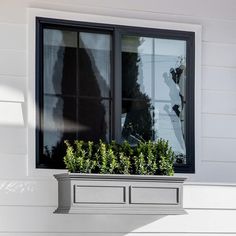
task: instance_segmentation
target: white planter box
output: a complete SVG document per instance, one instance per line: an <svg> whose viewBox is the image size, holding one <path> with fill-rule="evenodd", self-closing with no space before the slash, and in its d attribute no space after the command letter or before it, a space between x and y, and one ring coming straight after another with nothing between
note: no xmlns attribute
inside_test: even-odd
<svg viewBox="0 0 236 236"><path fill-rule="evenodd" d="M86 174L69 173L54 175L58 182L58 207L54 213L64 213L109 214L146 214L157 215L184 214L185 212L183 208L183 183L186 179L181 177L163 176L119 175Z"/></svg>

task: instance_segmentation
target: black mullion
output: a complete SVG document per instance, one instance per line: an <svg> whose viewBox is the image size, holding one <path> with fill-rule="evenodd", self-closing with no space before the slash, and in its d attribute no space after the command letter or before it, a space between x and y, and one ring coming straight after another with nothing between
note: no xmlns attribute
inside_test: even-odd
<svg viewBox="0 0 236 236"><path fill-rule="evenodd" d="M114 110L114 138L117 142L121 142L121 123L122 103L122 74L121 69L122 71L121 60L122 60L121 55L121 36L120 32L116 27L114 30L114 47L113 45L114 53L114 60L113 58L114 64L114 104L113 102Z"/></svg>
<svg viewBox="0 0 236 236"><path fill-rule="evenodd" d="M190 38L187 40L186 65L187 70L186 73L186 79L187 77L186 84L186 122L186 146L188 147L187 152L187 157L189 157L190 171L193 172L195 171L194 155L195 153L195 130L194 113L195 115L194 107L195 93L194 88L194 84L195 78L194 80L195 62L195 54L194 50L195 46L194 38Z"/></svg>
<svg viewBox="0 0 236 236"><path fill-rule="evenodd" d="M96 96L92 96L80 95L64 94L60 94L56 93L52 94L53 93L44 93L45 96L54 96L58 97L71 98L77 98L75 97L86 99L103 99L108 100L106 99L111 99L111 97L107 97L99 96L101 97Z"/></svg>
<svg viewBox="0 0 236 236"><path fill-rule="evenodd" d="M78 109L79 105L79 76L80 78L79 74L80 70L79 65L79 37L80 32L78 30L77 33L77 40L76 57L76 66L77 64L76 69L76 91L75 95L76 105L76 121L77 125L79 121L79 113ZM80 138L79 137L78 130L76 133L76 139Z"/></svg>
<svg viewBox="0 0 236 236"><path fill-rule="evenodd" d="M122 98L123 101L147 101L145 99L137 98Z"/></svg>
<svg viewBox="0 0 236 236"><path fill-rule="evenodd" d="M110 75L109 86L110 84L109 93L109 142L115 139L114 134L114 116L115 118L114 108L115 104L114 99L114 93L115 89L114 82L115 76L114 67L115 69L114 60L115 56L114 47L115 43L114 42L114 32L113 30L110 34L111 39L110 56Z"/></svg>
<svg viewBox="0 0 236 236"><path fill-rule="evenodd" d="M152 41L152 61L151 68L152 72L151 79L151 87L152 85L151 94L151 106L152 108L154 103L155 97L155 78L156 74L155 65L155 39L157 38L153 38ZM152 123L154 129L155 124L154 121L154 110L151 111ZM155 131L152 131L152 140L156 139L155 138Z"/></svg>

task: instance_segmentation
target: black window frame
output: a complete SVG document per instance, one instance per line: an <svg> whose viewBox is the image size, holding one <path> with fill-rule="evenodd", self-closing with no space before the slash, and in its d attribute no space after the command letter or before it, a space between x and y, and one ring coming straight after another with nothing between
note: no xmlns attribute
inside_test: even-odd
<svg viewBox="0 0 236 236"><path fill-rule="evenodd" d="M112 73L113 77L111 80L111 91L113 98L113 105L111 113L112 124L112 134L111 138L115 140L119 140L121 131L121 122L119 114L121 114L121 102L122 98L121 91L122 82L121 75L121 38L122 34L129 35L147 37L156 37L165 39L186 40L186 64L188 69L186 75L188 79L186 82L186 100L188 101L186 104L186 136L185 140L186 144L186 154L188 163L186 164L175 165L175 173L195 173L195 94L195 32L189 31L185 31L138 27L134 26L115 25L111 24L105 24L76 21L56 19L50 18L36 17L36 66L35 75L36 81L35 85L36 119L36 168L52 168L41 164L40 163L40 157L43 151L43 144L42 140L43 134L42 126L43 108L43 29L49 26L58 29L62 29L77 28L93 30L97 32L100 30L109 32L112 36Z"/></svg>

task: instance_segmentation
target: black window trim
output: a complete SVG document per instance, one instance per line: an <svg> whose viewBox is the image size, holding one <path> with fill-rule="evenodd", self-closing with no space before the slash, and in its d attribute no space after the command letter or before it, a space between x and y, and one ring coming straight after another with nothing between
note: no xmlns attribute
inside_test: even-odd
<svg viewBox="0 0 236 236"><path fill-rule="evenodd" d="M189 78L186 82L186 100L188 101L186 105L186 151L187 151L186 155L189 163L181 165L175 166L175 173L195 173L195 32L189 31L150 28L148 27L142 27L118 25L99 23L94 23L78 21L65 20L50 18L36 17L36 65L35 76L36 80L35 85L36 119L36 168L49 168L49 167L40 165L39 159L42 154L42 140L43 132L41 128L42 126L43 108L43 100L42 96L43 92L43 49L42 45L43 39L43 27L67 28L65 29L72 28L89 29L89 31L101 32L102 31L111 33L112 37L113 50L112 65L113 79L111 79L111 93L112 93L115 105L112 106L111 117L113 125L111 128L113 132L112 140L113 139L119 140L120 134L120 127L121 123L120 118L117 114L121 114L121 44L121 35L126 34L147 37L155 37L167 39L186 40L187 44L187 59L186 63L188 68L187 73L187 78Z"/></svg>

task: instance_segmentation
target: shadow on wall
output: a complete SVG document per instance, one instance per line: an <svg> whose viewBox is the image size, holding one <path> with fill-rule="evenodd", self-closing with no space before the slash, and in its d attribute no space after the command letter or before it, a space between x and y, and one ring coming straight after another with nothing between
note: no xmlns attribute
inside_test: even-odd
<svg viewBox="0 0 236 236"><path fill-rule="evenodd" d="M26 101L25 96L26 86L26 82L24 78L17 78L5 77L1 76L0 81L0 141L1 139L0 146L1 154L7 153L8 154L26 154L27 145L26 144L26 134L27 114ZM14 148L12 148L13 146L14 143Z"/></svg>
<svg viewBox="0 0 236 236"><path fill-rule="evenodd" d="M54 214L53 212L57 206L57 189L54 182L26 180L12 181L0 181L0 207L16 206L10 209L6 216L10 221L15 219L21 227L30 232L31 227L35 227L35 225L29 226L28 222L34 217L34 222L37 222L37 229L43 232L61 232L59 233L67 232L76 233L79 235L113 235L124 236L132 232L136 232L140 230L140 228L146 228L148 224L150 224L164 217L164 215L100 215L78 214ZM25 217L18 217L23 215Z"/></svg>
<svg viewBox="0 0 236 236"><path fill-rule="evenodd" d="M0 109L1 113L0 120L0 126L12 126L16 127L25 125L26 118L25 99L25 95L24 95L26 88L25 80L21 79L16 80L15 78L0 77Z"/></svg>
<svg viewBox="0 0 236 236"><path fill-rule="evenodd" d="M84 234L88 234L109 235L113 235L113 232L115 235L124 236L133 232L140 232L140 229L144 227L165 217L164 215L88 215L68 214L70 215L64 214L56 214L55 219L57 226L57 232L67 232L73 230L73 232L80 232L82 236ZM60 225L59 222L66 222L62 225Z"/></svg>

